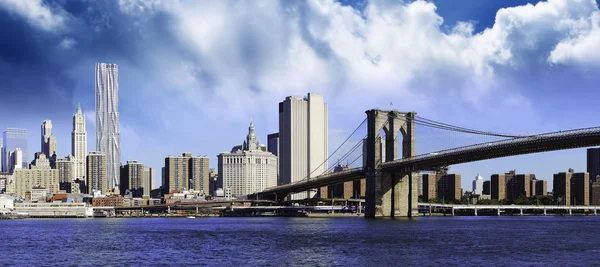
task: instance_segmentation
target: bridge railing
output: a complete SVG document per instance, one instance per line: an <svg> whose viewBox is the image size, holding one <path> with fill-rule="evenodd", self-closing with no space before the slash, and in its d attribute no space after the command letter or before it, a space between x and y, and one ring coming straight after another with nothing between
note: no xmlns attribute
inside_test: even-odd
<svg viewBox="0 0 600 267"><path fill-rule="evenodd" d="M388 162L384 162L382 166L388 165L400 162L412 161L427 158L434 158L450 154L462 152L467 152L471 150L486 148L493 146L496 147L510 145L530 141L537 141L541 139L549 139L575 135L596 134L600 135L600 127L591 127L565 131L554 132L510 139L472 145L454 148L418 155L414 157L399 159L395 161Z"/></svg>

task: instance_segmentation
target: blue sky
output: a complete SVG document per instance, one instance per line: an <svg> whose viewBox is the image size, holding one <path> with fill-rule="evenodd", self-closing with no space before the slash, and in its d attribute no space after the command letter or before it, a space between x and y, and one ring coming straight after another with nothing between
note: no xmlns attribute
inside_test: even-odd
<svg viewBox="0 0 600 267"><path fill-rule="evenodd" d="M30 129L30 154L39 150L39 126L44 119L52 120L61 158L70 152L71 118L79 102L87 116L89 151L95 151L94 100L94 63L102 62L119 64L122 161L136 159L160 171L165 156L187 152L211 157L211 166L216 168L216 155L243 141L251 117L261 142L266 143L266 135L277 131L277 103L290 95L305 96L308 92L323 93L329 106L330 152L364 119L364 111L373 108L388 108L390 102L401 111L416 111L423 117L480 130L514 133L536 133L583 127L598 126L600 51L600 12L594 0L508 1L475 0L453 1L235 1L184 1L122 0L118 1L0 0L0 93L0 128L17 127ZM577 149L493 160L453 166L451 171L463 174L463 188L469 189L472 178L478 173L488 179L491 174L516 169L518 173L533 173L551 183L552 174L570 168L585 170L585 149Z"/></svg>

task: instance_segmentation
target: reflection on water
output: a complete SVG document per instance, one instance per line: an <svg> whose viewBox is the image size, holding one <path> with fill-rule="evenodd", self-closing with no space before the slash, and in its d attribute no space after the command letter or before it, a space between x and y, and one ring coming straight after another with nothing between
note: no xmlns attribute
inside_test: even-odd
<svg viewBox="0 0 600 267"><path fill-rule="evenodd" d="M359 217L341 218L136 218L33 220L0 220L0 233L7 246L3 246L4 264L9 265L179 265L183 264L202 265L241 265L311 266L352 265L376 266L465 264L472 265L494 264L515 265L583 265L596 264L600 217L422 217L416 219L370 220Z"/></svg>

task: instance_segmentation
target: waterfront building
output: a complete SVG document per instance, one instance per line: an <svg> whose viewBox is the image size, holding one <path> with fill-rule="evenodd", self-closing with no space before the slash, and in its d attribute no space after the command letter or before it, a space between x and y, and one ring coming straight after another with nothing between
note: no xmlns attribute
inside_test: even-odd
<svg viewBox="0 0 600 267"><path fill-rule="evenodd" d="M20 160L22 168L27 168L29 164L28 137L28 133L27 129L7 128L3 133L3 153L2 172L10 172L10 153L15 151L17 147L22 151L22 155Z"/></svg>
<svg viewBox="0 0 600 267"><path fill-rule="evenodd" d="M56 159L55 165L57 170L59 171L59 189L64 190L68 193L71 193L73 191L71 189L73 181L76 179L75 174L75 159L70 153L67 157L63 158Z"/></svg>
<svg viewBox="0 0 600 267"><path fill-rule="evenodd" d="M154 168L153 168L146 166L144 168L144 173L143 192L143 196L147 196L150 197L152 188L152 186L154 183L155 175Z"/></svg>
<svg viewBox="0 0 600 267"><path fill-rule="evenodd" d="M125 195L127 190L131 191L132 197L142 197L144 193L145 172L145 168L144 164L139 162L135 160L128 160L126 165L121 167L120 182L120 191L121 195Z"/></svg>
<svg viewBox="0 0 600 267"><path fill-rule="evenodd" d="M291 96L279 103L279 169L280 179L282 184L288 184L308 178L312 178L325 173L328 168L327 158L328 138L328 111L327 106L324 102L323 96L319 94L309 93L307 97L302 98ZM308 191L308 192L293 194L291 199L303 199L309 197L313 197L316 192Z"/></svg>
<svg viewBox="0 0 600 267"><path fill-rule="evenodd" d="M506 190L505 175L503 174L495 174L491 175L490 180L491 199L499 200L503 200L506 199Z"/></svg>
<svg viewBox="0 0 600 267"><path fill-rule="evenodd" d="M163 185L166 192L162 192L165 194L190 188L190 184L199 190L201 190L206 194L208 194L209 178L208 180L209 167L209 161L208 157L194 157L191 153L183 153L182 156L170 156L165 158L164 177Z"/></svg>
<svg viewBox="0 0 600 267"><path fill-rule="evenodd" d="M482 196L483 195L491 195L491 181L489 180L487 180L483 182ZM491 200L491 197L490 198Z"/></svg>
<svg viewBox="0 0 600 267"><path fill-rule="evenodd" d="M218 187L218 172L211 170L209 173L209 195L214 196L215 196L215 193Z"/></svg>
<svg viewBox="0 0 600 267"><path fill-rule="evenodd" d="M120 146L120 131L118 105L118 68L117 64L97 63L95 69L95 85L96 127L96 150L106 156L106 172L108 188L118 190L120 179Z"/></svg>
<svg viewBox="0 0 600 267"><path fill-rule="evenodd" d="M87 148L87 134L86 127L85 116L82 111L80 105L78 104L76 112L73 116L73 127L71 135L71 146L72 150L71 152L74 158L75 162L74 174L75 178L85 181L86 179L86 158L88 153Z"/></svg>
<svg viewBox="0 0 600 267"><path fill-rule="evenodd" d="M190 167L190 184L189 189L191 189L202 192L207 195L209 195L209 171L210 173L209 164L209 157L191 157L189 161Z"/></svg>
<svg viewBox="0 0 600 267"><path fill-rule="evenodd" d="M600 177L596 177L596 182L595 182L591 185L592 189L591 188L592 194L592 198L590 204L590 205L599 206L600 206L600 181L599 179Z"/></svg>
<svg viewBox="0 0 600 267"><path fill-rule="evenodd" d="M254 126L251 121L246 139L242 145L234 146L230 153L222 153L218 155L218 176L217 187L225 189L230 188L232 196L237 197L262 191L269 187L277 186L277 156L264 150L256 138Z"/></svg>
<svg viewBox="0 0 600 267"><path fill-rule="evenodd" d="M440 178L437 185L437 199L444 203L453 200L461 200L462 193L461 182L461 174L443 174Z"/></svg>
<svg viewBox="0 0 600 267"><path fill-rule="evenodd" d="M589 173L575 173L573 169L569 169L568 172L561 172L557 174L554 174L553 185L554 191L553 195L555 203L559 205L589 205Z"/></svg>
<svg viewBox="0 0 600 267"><path fill-rule="evenodd" d="M530 190L531 190L530 196L543 196L547 195L547 181L543 180L532 179L531 182Z"/></svg>
<svg viewBox="0 0 600 267"><path fill-rule="evenodd" d="M482 195L483 193L483 177L478 174L477 175L472 183L472 193L478 195Z"/></svg>
<svg viewBox="0 0 600 267"><path fill-rule="evenodd" d="M52 132L52 124L50 120L44 120L41 126L41 150L51 162L51 164L54 160L56 155L56 150L57 146L56 139Z"/></svg>
<svg viewBox="0 0 600 267"><path fill-rule="evenodd" d="M109 190L107 178L107 170L106 166L107 162L106 155L99 152L90 152L86 159L86 164L87 174L86 176L87 180L88 194L91 194L95 191L99 191L103 194L107 194Z"/></svg>
<svg viewBox="0 0 600 267"><path fill-rule="evenodd" d="M437 185L441 176L440 174L436 173L426 173L421 175L422 176L423 190L422 200L425 202L429 202L430 200L438 198L437 197Z"/></svg>
<svg viewBox="0 0 600 267"><path fill-rule="evenodd" d="M31 189L35 187L45 187L49 192L51 194L57 193L59 189L59 170L50 168L50 162L45 154L39 154L38 158L35 159L30 169L16 169L14 173L15 181L15 195L20 198L25 198L27 194L31 194Z"/></svg>

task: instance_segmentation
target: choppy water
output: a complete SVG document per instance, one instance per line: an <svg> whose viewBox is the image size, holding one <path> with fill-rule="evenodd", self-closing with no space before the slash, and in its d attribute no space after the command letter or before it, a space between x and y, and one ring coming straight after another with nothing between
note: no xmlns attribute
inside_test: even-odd
<svg viewBox="0 0 600 267"><path fill-rule="evenodd" d="M293 266L377 266L504 265L546 265L555 266L578 265L587 266L600 264L600 217L549 217L423 217L413 220L368 220L360 217L350 218L161 218L6 220L0 221L0 233L2 240L0 265L36 266L41 265L179 265L242 266L250 265Z"/></svg>

